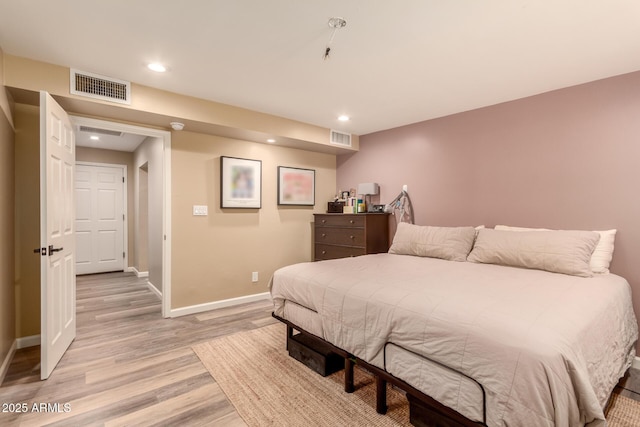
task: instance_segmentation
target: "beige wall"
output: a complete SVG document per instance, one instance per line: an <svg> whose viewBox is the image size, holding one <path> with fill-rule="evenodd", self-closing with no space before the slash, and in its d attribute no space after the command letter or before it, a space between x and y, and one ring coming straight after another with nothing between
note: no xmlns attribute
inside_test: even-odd
<svg viewBox="0 0 640 427"><path fill-rule="evenodd" d="M40 200L39 196L40 186L39 161L40 157L39 140L39 108L16 103L15 112L16 136L15 165L16 187L16 219L15 223L16 241L15 249L16 263L16 277L15 281L16 297L16 322L18 337L25 337L40 334L40 257L32 252L34 248L40 247Z"/></svg>
<svg viewBox="0 0 640 427"><path fill-rule="evenodd" d="M3 237L0 241L0 365L4 362L16 338L15 313L15 294L14 281L15 269L14 246L14 222L15 218L14 189L15 180L14 173L14 131L12 125L10 112L3 106L0 110L0 199L2 203L2 209L0 209L0 233ZM7 100L2 84L0 84L0 97ZM0 62L0 83L2 82L2 66ZM8 107L8 101L4 103Z"/></svg>
<svg viewBox="0 0 640 427"><path fill-rule="evenodd" d="M76 161L122 165L127 165L127 171L126 183L127 191L127 212L128 226L127 230L128 240L127 250L128 256L128 266L133 266L135 257L134 248L134 232L135 228L134 213L134 202L135 198L134 189L134 176L135 170L133 166L133 153L126 152L85 147L76 147Z"/></svg>
<svg viewBox="0 0 640 427"><path fill-rule="evenodd" d="M285 265L311 260L312 248L312 214L326 212L326 204L335 194L335 156L181 131L172 133L172 297L171 306L176 308L266 292L268 279L276 269ZM220 209L220 160L221 156L239 157L262 161L262 209ZM277 205L277 166L286 166L312 169L316 170L316 207L283 207ZM208 216L192 216L192 205L208 205ZM251 283L251 274L254 270L259 273L259 283Z"/></svg>
<svg viewBox="0 0 640 427"><path fill-rule="evenodd" d="M145 196L144 188L140 192L140 181L139 169L144 166L148 172L147 186L146 190L148 215L145 222L145 218L140 219L140 199L136 196L134 214L136 225L135 239L136 253L140 252L143 258L138 258L139 263L136 268L144 268L144 258L146 246L146 259L149 275L149 282L162 292L163 257L162 252L164 235L162 218L163 206L163 166L163 142L161 138L153 137L147 137L134 153L134 170L136 171L134 179L135 195ZM146 242L142 241L145 233L140 232L146 225Z"/></svg>
<svg viewBox="0 0 640 427"><path fill-rule="evenodd" d="M632 286L635 311L640 314L640 199L637 192L640 179L640 71L590 83L361 137L360 153L350 156L341 156L338 161L338 185L342 187L371 180L381 183L381 201L388 202L407 184L415 212L416 223L424 225L506 225L568 229L604 230L614 228L618 229L611 271L626 277Z"/></svg>

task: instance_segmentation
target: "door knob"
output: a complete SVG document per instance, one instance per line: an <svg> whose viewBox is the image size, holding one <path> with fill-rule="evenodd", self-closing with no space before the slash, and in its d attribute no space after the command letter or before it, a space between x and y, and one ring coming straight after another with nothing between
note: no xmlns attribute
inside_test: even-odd
<svg viewBox="0 0 640 427"><path fill-rule="evenodd" d="M50 257L53 253L62 251L64 248L62 247L58 248L54 248L54 246L50 244L48 248L49 254Z"/></svg>

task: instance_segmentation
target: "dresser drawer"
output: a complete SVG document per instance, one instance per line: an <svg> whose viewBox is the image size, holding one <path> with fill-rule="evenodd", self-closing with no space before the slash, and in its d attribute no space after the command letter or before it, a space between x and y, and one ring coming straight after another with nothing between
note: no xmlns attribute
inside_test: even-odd
<svg viewBox="0 0 640 427"><path fill-rule="evenodd" d="M325 260L349 257L363 255L367 252L364 247L356 247L327 245L323 244L315 243L315 260Z"/></svg>
<svg viewBox="0 0 640 427"><path fill-rule="evenodd" d="M388 240L388 214L368 213L360 214L314 214L314 257L315 261L357 256L375 253L385 252L389 249Z"/></svg>
<svg viewBox="0 0 640 427"><path fill-rule="evenodd" d="M335 244L340 245L364 247L366 243L364 228L345 228L323 227L315 227L315 242L322 244Z"/></svg>
<svg viewBox="0 0 640 427"><path fill-rule="evenodd" d="M318 215L315 220L315 227L364 227L365 223L365 218L363 215L353 214L355 215L343 214L337 214L333 215Z"/></svg>

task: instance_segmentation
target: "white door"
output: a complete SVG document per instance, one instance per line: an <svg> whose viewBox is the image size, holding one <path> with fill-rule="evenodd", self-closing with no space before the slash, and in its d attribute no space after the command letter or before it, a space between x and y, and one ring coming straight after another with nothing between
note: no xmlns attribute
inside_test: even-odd
<svg viewBox="0 0 640 427"><path fill-rule="evenodd" d="M88 274L124 270L124 175L123 168L117 166L76 164L75 174L76 220L76 274Z"/></svg>
<svg viewBox="0 0 640 427"><path fill-rule="evenodd" d="M41 379L47 379L75 337L76 331L75 294L74 185L75 141L72 125L67 114L53 99L47 92L40 92L40 205L41 253Z"/></svg>

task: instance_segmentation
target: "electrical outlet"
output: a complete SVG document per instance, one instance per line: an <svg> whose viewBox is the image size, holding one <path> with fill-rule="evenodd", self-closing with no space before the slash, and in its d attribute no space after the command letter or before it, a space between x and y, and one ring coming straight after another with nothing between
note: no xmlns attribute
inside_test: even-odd
<svg viewBox="0 0 640 427"><path fill-rule="evenodd" d="M252 282L258 282L258 272L252 272Z"/></svg>
<svg viewBox="0 0 640 427"><path fill-rule="evenodd" d="M404 184L402 188L404 192L408 192L408 185L406 184Z"/></svg>

